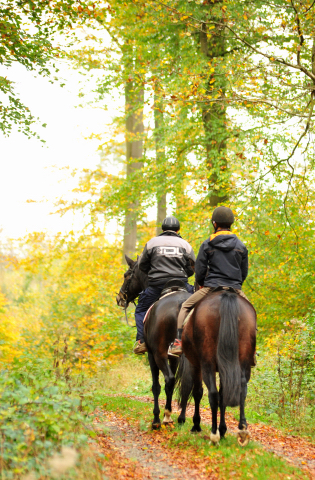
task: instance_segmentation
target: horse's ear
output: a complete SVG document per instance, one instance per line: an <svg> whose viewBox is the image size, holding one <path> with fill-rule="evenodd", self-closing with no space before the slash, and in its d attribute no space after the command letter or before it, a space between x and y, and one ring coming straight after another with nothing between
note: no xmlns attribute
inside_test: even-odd
<svg viewBox="0 0 315 480"><path fill-rule="evenodd" d="M126 255L125 256L126 261L129 266L129 267L133 267L133 266L135 262L130 258Z"/></svg>

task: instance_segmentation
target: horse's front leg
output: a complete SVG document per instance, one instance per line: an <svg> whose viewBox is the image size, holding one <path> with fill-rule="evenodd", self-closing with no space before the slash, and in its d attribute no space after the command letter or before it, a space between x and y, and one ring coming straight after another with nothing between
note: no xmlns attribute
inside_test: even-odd
<svg viewBox="0 0 315 480"><path fill-rule="evenodd" d="M152 429L156 429L160 428L161 424L161 422L159 416L160 412L159 403L159 397L161 389L161 387L159 381L159 369L155 361L154 357L152 353L148 352L148 357L150 365L152 376L152 391L154 398L154 410L153 408L154 419L152 423Z"/></svg>
<svg viewBox="0 0 315 480"><path fill-rule="evenodd" d="M246 373L245 368L242 368L241 375L241 387L240 408L240 412L239 431L237 436L238 442L241 446L246 446L249 442L250 437L249 433L247 429L247 423L245 415L245 402L247 394L247 386Z"/></svg>
<svg viewBox="0 0 315 480"><path fill-rule="evenodd" d="M219 394L219 398L220 416L220 420L219 429L220 437L222 438L224 437L227 430L227 428L225 420L225 413L226 407L224 406L223 399L223 394L222 387L220 384Z"/></svg>
<svg viewBox="0 0 315 480"><path fill-rule="evenodd" d="M201 373L200 368L198 369L196 368L193 375L194 381L193 392L193 396L195 404L195 410L193 418L193 426L191 430L191 432L199 432L201 431L200 422L200 403L202 398L203 392Z"/></svg>
<svg viewBox="0 0 315 480"><path fill-rule="evenodd" d="M212 415L212 426L210 438L211 443L215 445L219 443L220 438L220 434L217 425L217 415L219 400L219 396L216 385L216 379L215 374L216 370L214 365L210 364L207 364L202 366L203 378L205 383L208 389L209 401L211 409Z"/></svg>

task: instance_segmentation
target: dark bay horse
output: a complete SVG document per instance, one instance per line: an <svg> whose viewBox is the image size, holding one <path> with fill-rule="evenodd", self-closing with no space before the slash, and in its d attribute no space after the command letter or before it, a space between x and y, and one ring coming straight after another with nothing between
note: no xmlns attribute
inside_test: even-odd
<svg viewBox="0 0 315 480"><path fill-rule="evenodd" d="M179 422L185 422L185 410L191 393L195 402L195 408L192 431L201 431L199 406L203 394L202 381L206 384L212 413L212 429L210 439L214 445L226 434L225 411L227 406L240 406L240 415L238 441L241 446L247 445L249 437L245 415L245 401L247 393L247 384L250 379L251 368L254 364L254 359L256 344L256 313L254 307L245 299L234 293L231 288L230 291L223 290L217 291L205 297L197 303L191 316L184 327L182 339L184 355L182 355L177 376L182 412L179 418ZM219 372L220 388L218 393L216 383L216 372ZM217 416L218 406L220 410L220 421L219 428L217 428Z"/></svg>
<svg viewBox="0 0 315 480"><path fill-rule="evenodd" d="M175 383L175 375L178 365L179 359L175 357L168 358L168 346L174 341L177 331L177 318L181 305L190 295L186 290L181 290L170 294L160 299L150 311L145 322L144 329L144 339L148 349L148 357L152 375L152 390L154 397L154 416L152 427L157 428L161 427L160 414L160 410L158 401L161 389L159 381L159 371L162 371L165 381L166 404L164 414L163 424L171 423L172 399ZM128 271L124 275L124 282L116 299L118 305L126 308L130 302L134 301L147 286L147 275L142 272L138 267L138 262L132 260L126 256L129 267Z"/></svg>

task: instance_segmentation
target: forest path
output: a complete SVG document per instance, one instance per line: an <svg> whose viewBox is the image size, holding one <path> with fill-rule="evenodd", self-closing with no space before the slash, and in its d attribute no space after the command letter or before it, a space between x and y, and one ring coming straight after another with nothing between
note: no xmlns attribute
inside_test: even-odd
<svg viewBox="0 0 315 480"><path fill-rule="evenodd" d="M188 458L188 454L184 452L180 456L176 453L160 444L161 440L158 435L154 438L148 438L147 434L134 427L113 412L106 412L106 413L99 411L95 421L95 428L98 434L99 452L110 458L104 470L105 478L124 480L136 478L140 480L158 480L162 479L173 480L201 480L205 479L214 480L219 478L217 474L211 469L205 470L205 465L199 464L192 459Z"/></svg>
<svg viewBox="0 0 315 480"><path fill-rule="evenodd" d="M284 459L292 465L301 469L308 474L309 478L315 479L315 445L301 437L292 435L287 435L272 426L260 423L249 423L249 430L252 440L262 445L264 449L275 454ZM238 427L238 423L235 419L233 414L229 412L226 415L226 421L229 433L236 433ZM209 407L201 408L201 424L211 425L211 411ZM146 403L151 403L153 409L153 399L149 396L123 395L116 396L120 396ZM172 417L175 422L180 411L178 407L177 402L173 401L172 406ZM187 407L187 417L192 417L194 412L194 404ZM160 399L161 415L164 409L165 400ZM207 478L211 478L207 472ZM168 479L173 477L164 477Z"/></svg>

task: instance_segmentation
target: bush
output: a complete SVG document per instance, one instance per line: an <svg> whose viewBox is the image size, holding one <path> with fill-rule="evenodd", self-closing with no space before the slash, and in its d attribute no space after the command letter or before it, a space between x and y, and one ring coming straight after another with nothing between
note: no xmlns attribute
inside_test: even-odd
<svg viewBox="0 0 315 480"><path fill-rule="evenodd" d="M86 444L88 437L83 431L85 416L84 411L86 407L77 392L70 388L69 383L57 377L44 361L38 360L35 364L16 362L10 370L0 372L0 431L2 443L0 453L2 478L13 478L29 471L33 471L42 474L50 469L47 459L55 454L56 450L62 447L73 447L78 448Z"/></svg>
<svg viewBox="0 0 315 480"><path fill-rule="evenodd" d="M313 435L315 411L314 403L315 395L315 364L314 360L315 350L315 316L311 314L302 319L295 319L285 322L285 327L280 334L268 339L264 353L258 357L258 366L253 370L252 381L249 388L249 405L252 409L251 416L257 420L261 419L277 421L283 426Z"/></svg>

